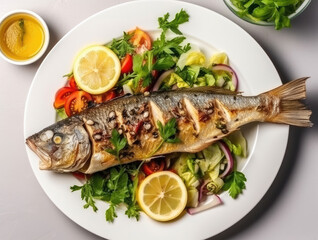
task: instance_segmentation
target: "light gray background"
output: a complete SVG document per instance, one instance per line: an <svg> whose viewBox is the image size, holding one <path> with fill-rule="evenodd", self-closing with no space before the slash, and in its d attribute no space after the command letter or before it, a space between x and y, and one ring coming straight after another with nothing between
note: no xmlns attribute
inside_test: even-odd
<svg viewBox="0 0 318 240"><path fill-rule="evenodd" d="M317 188L318 178L318 63L318 1L314 0L304 13L292 21L292 28L276 31L271 27L263 27L250 24L239 19L230 12L221 0L192 0L191 2L206 7L227 17L242 27L257 40L272 60L284 82L304 76L312 76L307 85L308 93L307 103L313 111L312 120L316 125L309 129L303 129L291 127L287 151L281 168L273 184L265 196L255 208L245 217L235 225L211 239L244 239L248 240L261 239L318 239L318 192ZM0 185L0 239L74 239L78 240L87 239L102 239L97 236L85 230L69 219L50 201L41 188L33 174L26 155L23 133L23 127L24 107L29 87L42 59L36 63L28 66L14 66L0 59L0 160L1 164ZM0 16L13 9L28 9L34 11L43 17L47 23L51 34L49 50L73 27L89 16L106 8L127 1L103 0L0 0ZM138 235L131 238L137 239Z"/></svg>

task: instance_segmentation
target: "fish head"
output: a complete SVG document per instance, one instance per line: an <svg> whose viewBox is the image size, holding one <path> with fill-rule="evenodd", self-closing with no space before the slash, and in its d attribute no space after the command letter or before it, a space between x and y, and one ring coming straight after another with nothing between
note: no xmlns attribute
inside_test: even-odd
<svg viewBox="0 0 318 240"><path fill-rule="evenodd" d="M90 156L91 152L90 140L87 132L84 127L83 122L71 118L58 122L27 138L26 143L30 148L33 151L40 157L40 163L39 165L41 170L53 170L61 172L70 172L78 170L83 167Z"/></svg>

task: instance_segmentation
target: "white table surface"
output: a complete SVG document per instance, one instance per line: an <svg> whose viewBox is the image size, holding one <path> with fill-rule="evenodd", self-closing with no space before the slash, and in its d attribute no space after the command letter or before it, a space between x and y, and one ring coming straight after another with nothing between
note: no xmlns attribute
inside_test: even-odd
<svg viewBox="0 0 318 240"><path fill-rule="evenodd" d="M239 19L229 11L221 0L192 0L191 2L206 7L223 15L242 27L257 40L272 60L284 82L304 76L312 76L307 85L308 92L307 103L313 111L312 120L315 124L313 128L305 129L291 127L287 151L281 168L273 184L265 196L251 212L235 225L211 239L243 239L248 240L261 239L318 239L318 190L317 186L318 178L318 71L318 0L313 0L309 7L303 14L292 21L292 28L276 31L271 27L263 27L250 24ZM32 171L26 154L23 133L23 122L25 102L31 82L43 58L30 66L19 66L11 65L0 58L0 160L1 164L0 187L0 239L72 239L81 240L101 238L85 230L64 215L49 199L39 185ZM49 50L72 28L86 18L93 14L111 6L127 1L125 0L41 0L0 0L0 16L13 9L28 9L34 11L43 17L47 23L51 34Z"/></svg>

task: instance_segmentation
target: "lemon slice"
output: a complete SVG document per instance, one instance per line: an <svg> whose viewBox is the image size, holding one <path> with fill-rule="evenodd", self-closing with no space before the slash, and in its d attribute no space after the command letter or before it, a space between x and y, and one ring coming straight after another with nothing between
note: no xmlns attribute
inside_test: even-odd
<svg viewBox="0 0 318 240"><path fill-rule="evenodd" d="M111 89L117 82L120 76L121 69L121 65L119 60L117 56L113 51L106 47L98 45L94 45L86 48L79 53L76 58L74 62L73 71L74 77L77 84L81 89L89 93L94 94L100 94L105 92Z"/></svg>
<svg viewBox="0 0 318 240"><path fill-rule="evenodd" d="M180 215L186 206L187 200L187 192L186 187L181 178L176 174L172 172L168 171L161 171L152 174L145 178L143 182L141 183L137 195L138 202L143 211L150 217L156 220L161 221L168 221L173 219Z"/></svg>

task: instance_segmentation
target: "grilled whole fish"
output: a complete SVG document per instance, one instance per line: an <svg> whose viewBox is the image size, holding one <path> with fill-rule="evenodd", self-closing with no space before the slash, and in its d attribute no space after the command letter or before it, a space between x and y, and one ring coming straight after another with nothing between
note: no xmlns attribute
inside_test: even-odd
<svg viewBox="0 0 318 240"><path fill-rule="evenodd" d="M177 143L164 143L154 155L160 155L175 152L198 152L237 129L241 126L251 122L267 122L280 123L304 127L312 126L310 119L311 112L299 100L306 98L306 91L305 87L306 77L291 82L257 96L246 96L224 90L210 87L203 87L164 92L154 92L147 95L135 95L115 99L88 109L79 114L58 122L27 138L26 143L40 158L39 169L52 170L59 172L67 172L80 171L86 173L92 173L103 170L116 165L146 159L158 146L162 140L157 125L158 121L165 124L172 118L177 119L177 136L181 141ZM114 128L127 139L128 144L120 153L120 162L116 157L104 150L114 147L110 141L111 134Z"/></svg>

